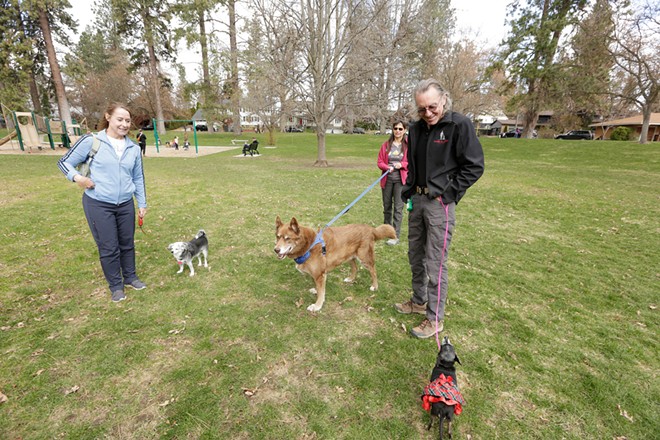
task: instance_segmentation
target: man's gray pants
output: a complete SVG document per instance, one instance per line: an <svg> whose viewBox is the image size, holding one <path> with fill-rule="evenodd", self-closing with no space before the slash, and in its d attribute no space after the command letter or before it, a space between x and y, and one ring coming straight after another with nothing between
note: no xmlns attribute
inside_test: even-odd
<svg viewBox="0 0 660 440"><path fill-rule="evenodd" d="M440 199L430 199L425 195L414 194L412 198L413 202L413 210L409 212L409 245L408 256L412 274L413 302L417 304L427 303L426 317L433 323L437 317L439 321L444 319L448 282L447 257L455 223L455 203L443 204ZM442 271L440 297L438 302L438 280L441 265Z"/></svg>

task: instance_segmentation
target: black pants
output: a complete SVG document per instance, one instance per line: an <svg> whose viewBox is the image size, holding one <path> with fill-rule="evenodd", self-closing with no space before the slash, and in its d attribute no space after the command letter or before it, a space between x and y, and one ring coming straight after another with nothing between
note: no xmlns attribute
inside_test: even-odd
<svg viewBox="0 0 660 440"><path fill-rule="evenodd" d="M401 197L402 183L399 170L397 170L386 177L385 187L382 190L383 209L384 219L383 223L391 225L395 228L397 238L400 238L400 232L403 215L404 203Z"/></svg>
<svg viewBox="0 0 660 440"><path fill-rule="evenodd" d="M124 285L130 283L138 278L136 274L134 239L135 227L135 208L133 199L118 205L98 201L84 194L82 204L91 231L98 248L101 265L111 292L122 289Z"/></svg>

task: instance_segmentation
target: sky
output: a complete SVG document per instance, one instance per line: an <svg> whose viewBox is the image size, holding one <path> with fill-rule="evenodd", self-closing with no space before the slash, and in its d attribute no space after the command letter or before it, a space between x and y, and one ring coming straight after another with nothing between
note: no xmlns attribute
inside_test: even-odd
<svg viewBox="0 0 660 440"><path fill-rule="evenodd" d="M456 24L457 30L465 32L488 47L493 48L498 45L506 34L505 21L507 4L512 0L451 0L452 7L456 10L457 23ZM69 0L72 7L70 11L74 19L78 20L78 32L82 32L86 25L94 22L91 8L92 0ZM198 64L199 56L192 50L186 51L182 45L179 60L185 66ZM195 80L194 76L197 69L189 68L189 80ZM78 35L72 35L72 41L78 41Z"/></svg>

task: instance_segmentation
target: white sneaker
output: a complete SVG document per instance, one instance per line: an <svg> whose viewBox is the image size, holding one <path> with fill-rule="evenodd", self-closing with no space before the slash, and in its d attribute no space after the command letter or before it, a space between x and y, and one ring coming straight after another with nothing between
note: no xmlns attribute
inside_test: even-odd
<svg viewBox="0 0 660 440"><path fill-rule="evenodd" d="M391 246L398 245L399 241L399 239L390 239L388 240L387 240L386 244Z"/></svg>

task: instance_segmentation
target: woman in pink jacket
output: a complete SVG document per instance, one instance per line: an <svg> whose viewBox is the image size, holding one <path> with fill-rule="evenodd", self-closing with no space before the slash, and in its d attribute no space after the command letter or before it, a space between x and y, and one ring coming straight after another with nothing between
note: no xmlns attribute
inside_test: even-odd
<svg viewBox="0 0 660 440"><path fill-rule="evenodd" d="M392 225L395 229L397 238L388 240L387 245L397 245L399 242L404 203L401 197L402 185L406 182L408 164L407 151L407 140L405 134L407 124L403 121L397 119L392 125L392 133L387 141L382 144L377 161L378 166L383 172L390 171L388 175L381 180L383 204L384 223Z"/></svg>

